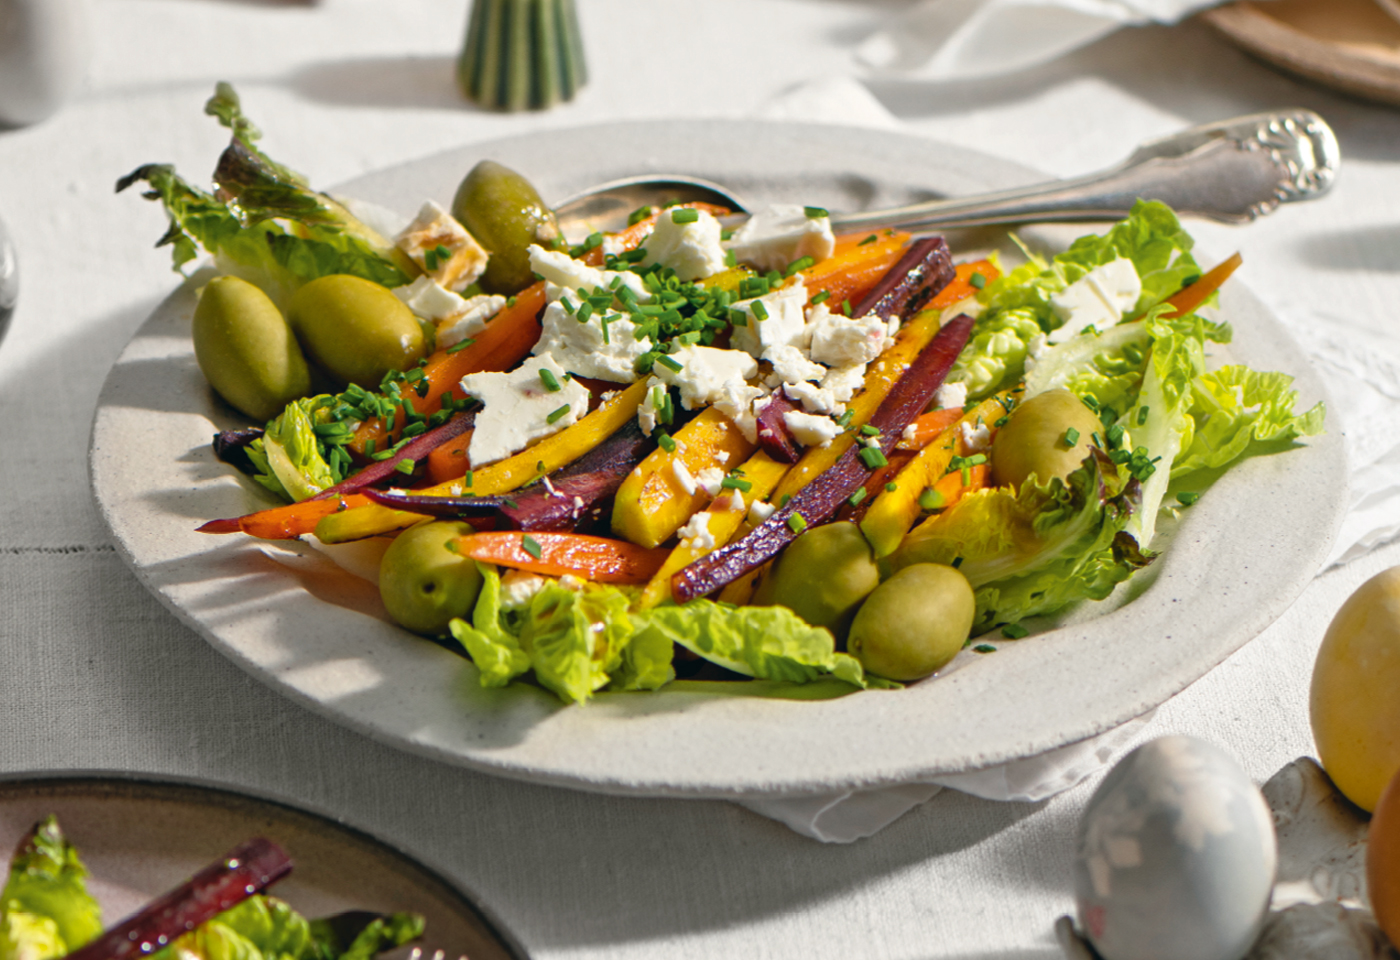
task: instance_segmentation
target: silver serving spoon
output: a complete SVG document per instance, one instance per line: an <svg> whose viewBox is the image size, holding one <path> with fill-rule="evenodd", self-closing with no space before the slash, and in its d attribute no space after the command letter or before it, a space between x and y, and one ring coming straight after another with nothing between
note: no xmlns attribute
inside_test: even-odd
<svg viewBox="0 0 1400 960"><path fill-rule="evenodd" d="M15 251L5 227L3 220L0 220L0 340L2 340L7 330L17 302L18 294L18 263Z"/></svg>
<svg viewBox="0 0 1400 960"><path fill-rule="evenodd" d="M1315 113L1300 108L1240 117L1188 129L1171 136L1142 144L1125 162L1096 174L970 197L930 201L887 210L832 215L832 228L838 232L899 227L911 231L1025 222L1107 220L1125 217L1138 199L1161 200L1183 215L1241 224L1273 211L1280 203L1311 199L1325 193L1333 183L1340 160L1340 148L1332 129ZM629 213L643 206L698 201L716 203L745 214L748 205L718 184L688 176L651 176L609 182L564 200L555 210L562 231L569 242L579 242L592 232L622 229Z"/></svg>

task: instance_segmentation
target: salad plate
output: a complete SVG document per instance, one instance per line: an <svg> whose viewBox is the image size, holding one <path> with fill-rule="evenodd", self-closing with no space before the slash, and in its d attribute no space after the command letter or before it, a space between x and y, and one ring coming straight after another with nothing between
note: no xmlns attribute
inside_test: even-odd
<svg viewBox="0 0 1400 960"><path fill-rule="evenodd" d="M1166 532L1164 555L1105 602L1087 605L1016 643L990 636L995 653L965 653L949 672L899 691L867 691L831 700L801 701L735 694L732 687L601 694L584 706L563 706L551 693L528 685L483 690L465 657L393 626L371 584L346 571L375 560L372 546L333 562L308 544L201 535L194 529L209 518L236 516L268 504L255 485L213 457L209 442L215 431L245 425L207 387L194 360L188 326L204 275L193 276L158 307L118 359L101 393L92 436L91 471L97 501L123 556L141 580L172 612L251 674L326 717L404 750L504 776L601 792L667 796L748 797L801 794L902 783L1008 762L1097 735L1158 705L1207 672L1281 614L1317 572L1345 509L1346 467L1337 425L1286 454L1248 459L1223 477ZM477 160L493 159L527 175L546 198L563 198L595 183L649 173L686 173L724 184L751 203L794 202L855 210L1022 185L1044 177L1009 162L912 136L836 127L748 122L666 122L607 125L530 135L461 148L360 178L334 191L409 215L428 197L444 204ZM1304 409L1325 396L1304 354L1262 302L1236 280L1223 289L1220 312L1235 328L1235 340L1211 359L1290 373ZM1004 231L950 234L955 260L992 247L1013 249ZM1023 232L1032 245L1055 246L1086 230Z"/></svg>
<svg viewBox="0 0 1400 960"><path fill-rule="evenodd" d="M87 883L109 926L130 915L244 841L262 835L285 849L294 863L292 873L269 891L307 916L328 916L347 911L413 911L426 917L425 934L414 944L426 958L441 950L446 958L470 957L474 960L523 960L527 955L504 928L455 884L397 849L332 819L279 802L196 781L127 773L13 773L0 778L0 849L13 850L34 824L52 813L90 871ZM408 957L411 948L403 947L385 957Z"/></svg>

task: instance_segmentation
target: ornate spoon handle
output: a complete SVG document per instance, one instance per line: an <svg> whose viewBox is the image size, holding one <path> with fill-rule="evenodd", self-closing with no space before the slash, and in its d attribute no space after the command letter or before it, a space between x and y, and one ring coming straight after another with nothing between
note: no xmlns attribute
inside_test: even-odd
<svg viewBox="0 0 1400 960"><path fill-rule="evenodd" d="M1299 109L1251 115L1191 128L1175 135L1143 144L1122 164L1093 175L962 199L940 200L887 210L832 216L833 228L849 231L897 226L909 229L944 228L1033 221L1104 220L1125 216L1138 199L1161 200L1181 214L1232 223L1245 223L1272 211L1281 203L1314 198L1326 192L1334 181L1341 154L1334 132L1315 112Z"/></svg>

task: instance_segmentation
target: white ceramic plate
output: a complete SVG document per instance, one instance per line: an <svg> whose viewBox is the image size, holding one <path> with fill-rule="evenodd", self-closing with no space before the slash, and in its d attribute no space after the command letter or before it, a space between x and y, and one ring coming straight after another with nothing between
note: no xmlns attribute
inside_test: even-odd
<svg viewBox="0 0 1400 960"><path fill-rule="evenodd" d="M290 855L295 865L290 875L269 890L309 917L329 916L347 911L415 911L426 916L425 936L416 944L428 958L440 949L448 959L468 956L474 960L523 960L526 952L463 891L420 863L376 839L330 819L285 804L195 782L118 774L10 774L0 779L0 854L6 858L33 824L52 813L90 871L88 887L103 909L103 921L109 928L244 841L261 835L275 841ZM409 947L385 954L394 958L408 957Z"/></svg>
<svg viewBox="0 0 1400 960"><path fill-rule="evenodd" d="M211 457L210 435L239 423L203 383L187 336L195 285L186 283L155 311L113 367L99 401L90 451L94 490L120 549L139 577L172 611L242 667L321 714L394 746L500 775L603 792L687 796L761 796L890 784L1001 763L1093 736L1155 707L1209 670L1284 611L1320 567L1345 506L1346 473L1340 437L1335 430L1288 454L1251 460L1226 476L1189 512L1165 557L1128 586L1129 605L1001 648L950 674L897 692L869 692L818 703L692 693L604 695L583 707L568 707L530 685L483 691L466 660L389 624L374 592L306 548L193 532L207 518L237 516L263 504L253 484ZM751 201L777 199L851 209L1016 185L1038 179L1032 171L959 148L895 134L802 125L704 122L611 125L516 138L456 150L362 178L340 191L411 214L425 197L448 203L460 178L478 159L493 158L532 177L546 198L562 198L592 183L653 171L690 173L730 185ZM1306 406L1324 394L1304 355L1260 302L1236 281L1227 286L1222 306L1238 332L1233 354L1258 368L1292 372ZM951 237L956 252L989 237Z"/></svg>

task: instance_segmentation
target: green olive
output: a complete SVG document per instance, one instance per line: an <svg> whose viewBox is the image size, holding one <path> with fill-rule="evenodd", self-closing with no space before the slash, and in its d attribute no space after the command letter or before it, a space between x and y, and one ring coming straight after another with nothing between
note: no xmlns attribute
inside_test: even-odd
<svg viewBox="0 0 1400 960"><path fill-rule="evenodd" d="M940 564L920 563L903 568L871 593L854 618L848 640L848 651L860 661L867 672L895 680L910 681L926 677L948 663L964 645L973 624L976 608L973 590L966 578L953 567Z"/></svg>
<svg viewBox="0 0 1400 960"><path fill-rule="evenodd" d="M856 524L842 521L815 527L801 534L785 550L756 592L754 602L761 605L781 605L789 608L811 625L829 628L838 639L843 638L860 603L879 584L879 573L871 549Z"/></svg>
<svg viewBox="0 0 1400 960"><path fill-rule="evenodd" d="M471 170L458 188L450 212L490 254L487 267L479 282L486 292L510 296L534 282L527 249L532 243L552 248L560 234L554 214L544 203L535 189L523 176L498 163L484 159Z"/></svg>
<svg viewBox="0 0 1400 960"><path fill-rule="evenodd" d="M261 422L277 416L291 400L311 394L309 368L290 326L268 296L256 286L236 277L218 277L209 282L202 292L192 320L192 336L196 358L202 372L219 395L239 411Z"/></svg>
<svg viewBox="0 0 1400 960"><path fill-rule="evenodd" d="M427 351L423 329L410 309L388 289L368 280L348 275L331 275L312 280L297 290L290 301L287 318L308 356L340 383L353 383L368 389L377 389L386 372L411 368Z"/></svg>
<svg viewBox="0 0 1400 960"><path fill-rule="evenodd" d="M462 521L438 521L419 524L401 533L388 548L381 561L379 582L381 597L390 616L407 629L426 636L446 636L450 619L471 616L483 579L474 560L457 555L446 547L447 542L474 532L470 525Z"/></svg>
<svg viewBox="0 0 1400 960"><path fill-rule="evenodd" d="M992 446L990 460L994 483L1018 488L1033 473L1042 483L1054 477L1063 478L1079 467L1091 450L1093 432L1103 429L1099 419L1074 393L1061 388L1041 393L1023 402L1013 410L1008 421L998 432Z"/></svg>

